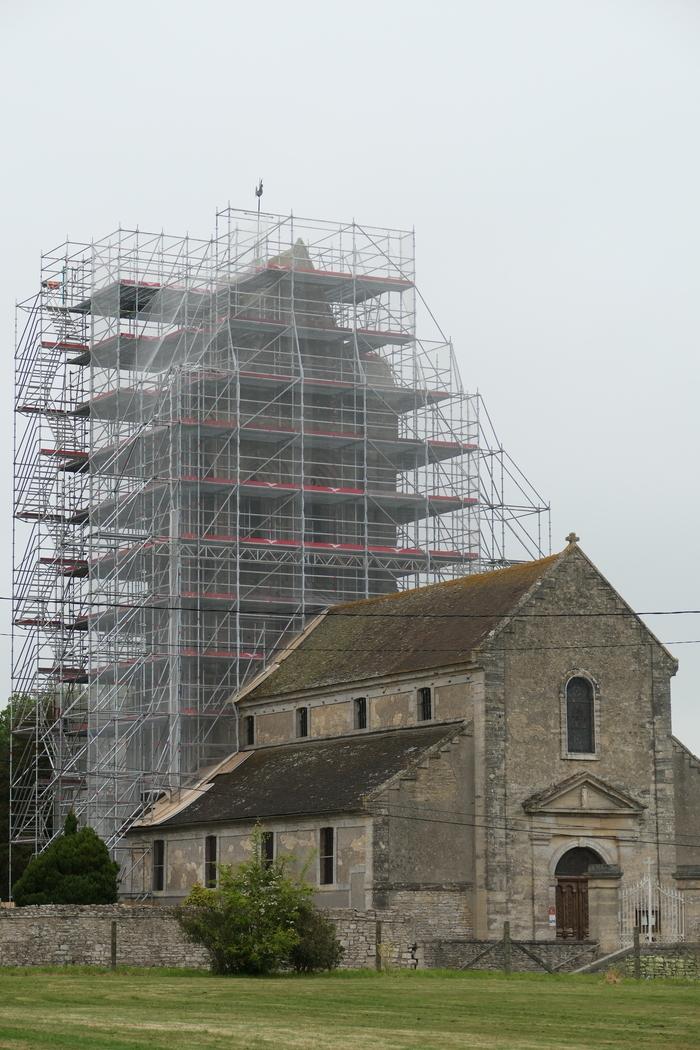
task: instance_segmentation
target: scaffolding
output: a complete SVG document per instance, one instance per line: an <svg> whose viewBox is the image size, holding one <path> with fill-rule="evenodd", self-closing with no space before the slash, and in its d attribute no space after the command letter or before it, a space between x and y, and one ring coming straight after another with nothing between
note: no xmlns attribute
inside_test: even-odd
<svg viewBox="0 0 700 1050"><path fill-rule="evenodd" d="M12 773L11 840L45 848L72 808L117 850L125 828L164 792L177 790L237 747L237 724L230 696L315 613L335 602L367 597L541 556L549 550L549 508L498 443L480 396L464 394L451 343L438 330L432 340L417 338L413 233L225 209L217 214L214 238L201 240L122 230L93 243L67 243L43 257L40 292L22 305L16 361L13 729L27 744Z"/></svg>

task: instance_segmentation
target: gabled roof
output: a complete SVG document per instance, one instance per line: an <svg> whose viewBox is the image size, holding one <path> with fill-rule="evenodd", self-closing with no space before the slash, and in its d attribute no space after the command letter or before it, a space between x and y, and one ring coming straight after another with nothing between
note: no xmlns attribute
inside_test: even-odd
<svg viewBox="0 0 700 1050"><path fill-rule="evenodd" d="M562 555L557 555L523 564L374 598L334 606L302 636L288 652L244 691L246 699L258 699L381 676L468 662L472 653L504 619L508 617Z"/></svg>
<svg viewBox="0 0 700 1050"><path fill-rule="evenodd" d="M275 817L329 814L361 811L366 808L368 798L384 784L405 770L413 768L427 753L464 731L464 722L360 734L329 740L311 740L241 752L242 760L231 770L219 773L191 793L191 801L158 819L156 811L132 830L136 834L147 826L165 828L222 822L250 821Z"/></svg>

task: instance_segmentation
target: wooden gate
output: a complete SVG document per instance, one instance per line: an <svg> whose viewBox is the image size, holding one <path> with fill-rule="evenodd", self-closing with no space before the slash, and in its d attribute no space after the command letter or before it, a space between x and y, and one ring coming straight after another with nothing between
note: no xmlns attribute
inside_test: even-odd
<svg viewBox="0 0 700 1050"><path fill-rule="evenodd" d="M586 876L567 876L558 878L556 889L556 911L557 927L556 932L557 938L583 940L587 938L589 930L588 899L588 880Z"/></svg>

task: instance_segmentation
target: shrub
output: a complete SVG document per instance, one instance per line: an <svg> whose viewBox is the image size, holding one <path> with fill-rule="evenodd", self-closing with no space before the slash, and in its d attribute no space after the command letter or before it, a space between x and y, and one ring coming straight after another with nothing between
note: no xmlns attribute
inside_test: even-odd
<svg viewBox="0 0 700 1050"><path fill-rule="evenodd" d="M111 860L106 844L89 826L79 830L75 814L70 812L66 818L63 832L44 852L33 857L12 889L16 906L52 904L104 904L115 903L117 899L117 876L120 866Z"/></svg>
<svg viewBox="0 0 700 1050"><path fill-rule="evenodd" d="M334 924L327 915L306 901L299 911L296 923L296 930L299 940L290 952L289 962L296 971L307 973L320 970L331 970L337 968L341 961L344 950L337 938Z"/></svg>
<svg viewBox="0 0 700 1050"><path fill-rule="evenodd" d="M316 911L311 902L311 887L287 873L288 859L282 858L269 862L262 857L262 831L257 827L253 834L254 846L253 858L235 868L229 865L218 865L218 887L209 889L196 885L176 912L180 924L189 939L205 947L209 953L212 971L217 974L266 974L289 965L300 971L332 968L337 965L342 951L330 921Z"/></svg>
<svg viewBox="0 0 700 1050"><path fill-rule="evenodd" d="M255 850L253 859L234 868L223 864L218 866L218 887L211 889L196 885L176 912L180 925L190 939L204 946L209 953L213 972L219 974L241 973L254 974L270 973L286 963L292 950L299 940L296 924L299 913L311 893L311 888L287 875L285 859L280 859L268 864L262 857L260 831L254 833Z"/></svg>

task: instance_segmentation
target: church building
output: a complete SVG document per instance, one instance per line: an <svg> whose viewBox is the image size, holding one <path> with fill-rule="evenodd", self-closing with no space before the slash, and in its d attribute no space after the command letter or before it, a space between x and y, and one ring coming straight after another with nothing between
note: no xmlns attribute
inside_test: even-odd
<svg viewBox="0 0 700 1050"><path fill-rule="evenodd" d="M572 533L564 551L545 559L398 593L335 606L323 613L233 700L240 744L234 755L203 774L196 787L162 799L128 834L133 863L122 889L174 903L196 882L215 885L218 863L238 863L251 855L253 827L260 824L265 857L286 855L315 887L317 903L326 907L392 911L412 919L418 935L487 939L499 936L507 919L514 937L530 940L597 940L603 950L613 950L636 924L651 937L700 939L700 762L672 735L670 682L677 662L588 559ZM651 908L636 890L643 885L654 888Z"/></svg>

